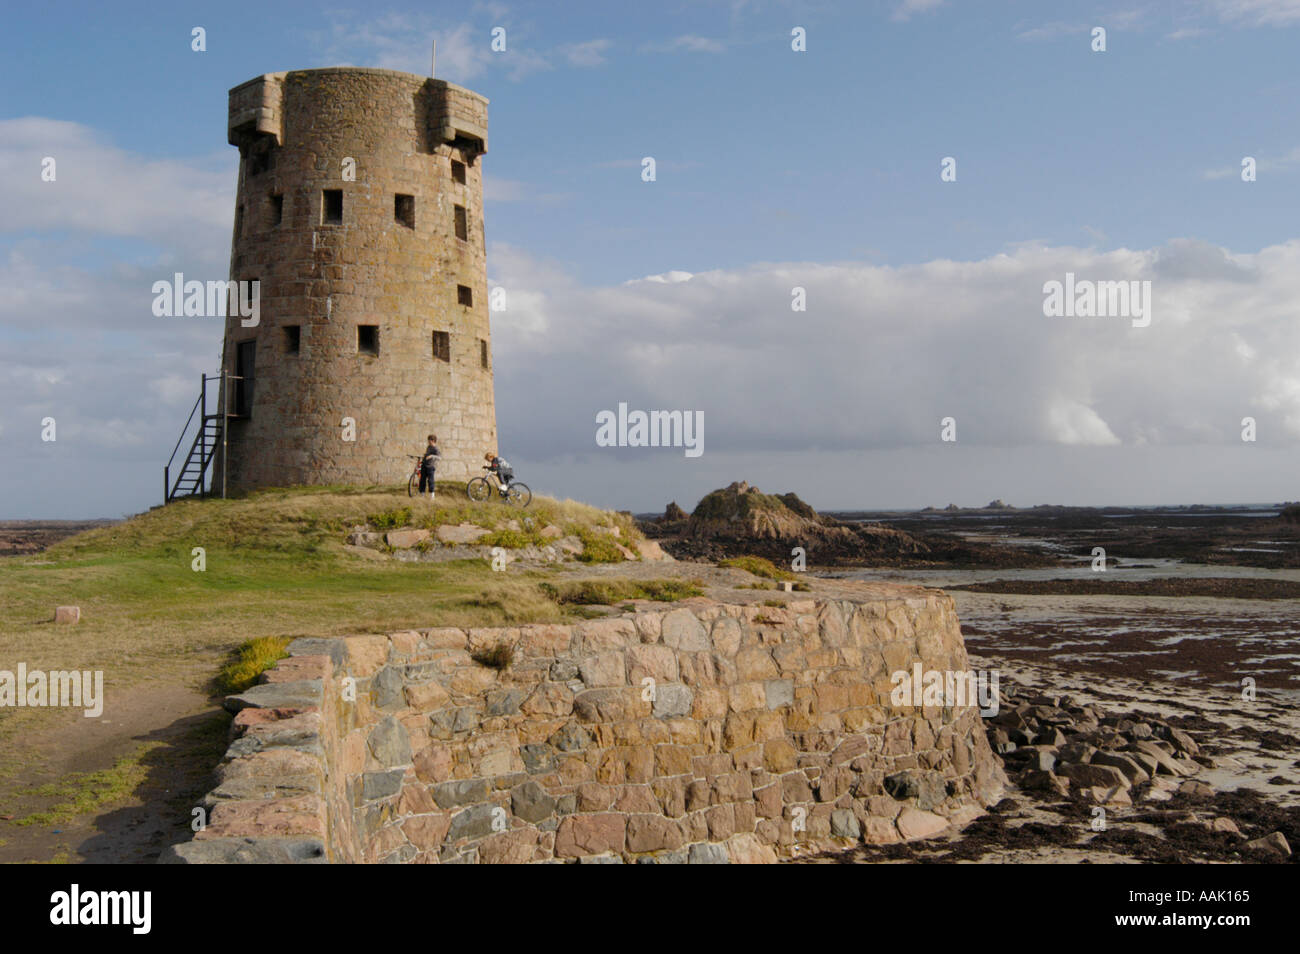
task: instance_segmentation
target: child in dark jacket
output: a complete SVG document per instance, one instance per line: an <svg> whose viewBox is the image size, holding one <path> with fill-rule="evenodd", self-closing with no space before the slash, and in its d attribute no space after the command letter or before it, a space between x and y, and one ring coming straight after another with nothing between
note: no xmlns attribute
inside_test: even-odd
<svg viewBox="0 0 1300 954"><path fill-rule="evenodd" d="M428 443L421 461L419 492L423 494L427 490L430 500L434 498L436 465L440 456L440 451L436 445L437 439L436 435L431 434L427 436Z"/></svg>
<svg viewBox="0 0 1300 954"><path fill-rule="evenodd" d="M484 456L488 463L488 471L496 475L500 484L502 494L505 494L510 482L513 478L513 470L510 464L503 458L489 451Z"/></svg>

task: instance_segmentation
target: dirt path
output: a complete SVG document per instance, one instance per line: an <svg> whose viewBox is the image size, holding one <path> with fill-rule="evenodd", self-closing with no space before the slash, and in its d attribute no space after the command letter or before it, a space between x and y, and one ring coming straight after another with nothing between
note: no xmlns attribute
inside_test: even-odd
<svg viewBox="0 0 1300 954"><path fill-rule="evenodd" d="M22 732L5 743L10 768L0 780L0 862L136 863L153 861L164 846L187 835L189 811L209 786L210 774L223 749L228 718L206 688L217 660L197 657L142 684L107 694L102 717L86 718L79 712L45 711L36 729ZM98 786L83 774L109 770L122 758L132 759L118 796L69 819L24 825L16 823L33 813L47 811L73 794L89 795ZM64 789L58 795L30 793L30 789L51 784Z"/></svg>

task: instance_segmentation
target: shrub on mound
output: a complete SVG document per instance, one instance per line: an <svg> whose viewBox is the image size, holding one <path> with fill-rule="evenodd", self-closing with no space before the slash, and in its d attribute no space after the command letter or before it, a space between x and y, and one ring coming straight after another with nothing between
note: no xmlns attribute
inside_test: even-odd
<svg viewBox="0 0 1300 954"><path fill-rule="evenodd" d="M578 560L589 563L610 563L623 561L624 557L617 542L611 535L598 533L589 528L583 527L578 529L577 534L583 545L583 552L577 555Z"/></svg>
<svg viewBox="0 0 1300 954"><path fill-rule="evenodd" d="M756 576L774 580L793 580L797 578L794 573L778 567L766 558L750 555L729 558L719 561L718 567L742 569Z"/></svg>

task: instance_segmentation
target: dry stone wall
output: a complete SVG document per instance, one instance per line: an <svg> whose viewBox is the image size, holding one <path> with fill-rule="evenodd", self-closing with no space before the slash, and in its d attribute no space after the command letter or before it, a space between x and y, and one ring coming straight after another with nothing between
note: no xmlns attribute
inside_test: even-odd
<svg viewBox="0 0 1300 954"><path fill-rule="evenodd" d="M1004 780L974 707L894 707L890 674L920 664L927 670L966 671L967 661L952 601L939 591L876 586L872 599L799 599L777 607L693 599L673 608L649 603L621 616L571 624L464 630L447 628L296 642L266 683L231 699L236 735L210 797L211 824L192 841L169 851L171 861L324 860L339 862L494 863L559 862L725 863L774 861L796 852L927 837L968 821L999 797ZM499 649L508 666L483 664Z"/></svg>

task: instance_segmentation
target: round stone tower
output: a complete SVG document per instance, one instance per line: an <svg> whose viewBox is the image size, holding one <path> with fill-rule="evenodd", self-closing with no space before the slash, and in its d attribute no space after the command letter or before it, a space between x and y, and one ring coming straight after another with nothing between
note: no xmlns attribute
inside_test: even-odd
<svg viewBox="0 0 1300 954"><path fill-rule="evenodd" d="M229 92L229 142L241 150L230 282L258 282L258 308L226 318L222 368L235 377L220 399L228 420L228 458L214 458L213 490L308 484L404 484L430 433L437 434L443 455L438 476L459 479L478 473L484 452L497 449L479 156L487 151L487 100L470 91L433 78L379 69L336 68L266 74Z"/></svg>

